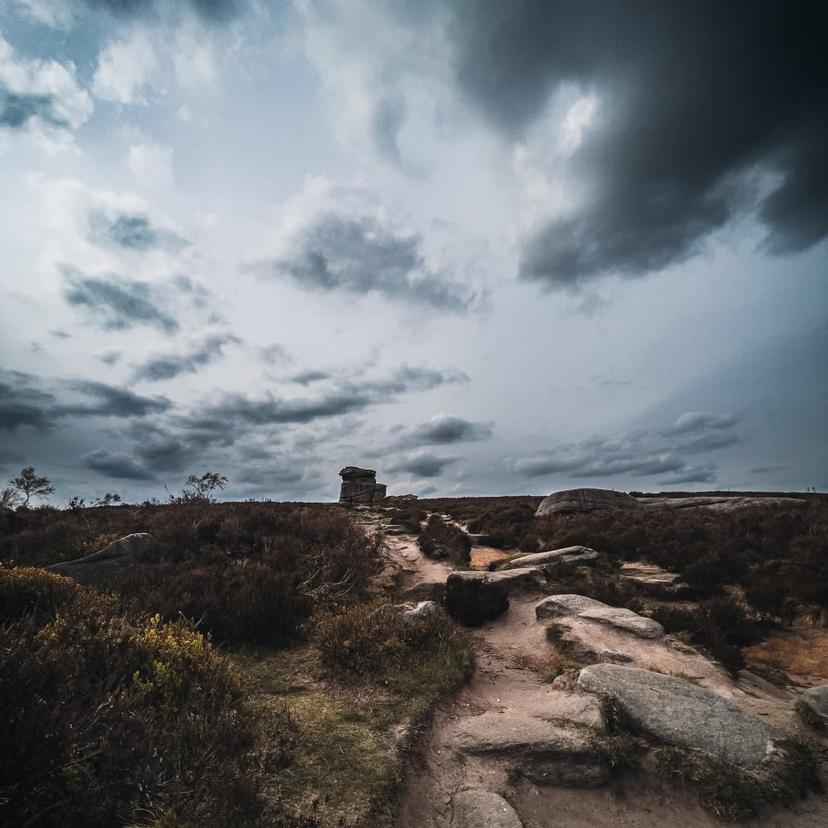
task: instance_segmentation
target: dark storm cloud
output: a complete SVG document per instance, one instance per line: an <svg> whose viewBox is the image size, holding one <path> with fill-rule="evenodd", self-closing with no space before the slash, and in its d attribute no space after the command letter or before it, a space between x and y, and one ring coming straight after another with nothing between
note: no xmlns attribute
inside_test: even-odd
<svg viewBox="0 0 828 828"><path fill-rule="evenodd" d="M765 474L776 473L790 469L790 466L784 465L779 465L775 466L764 466L751 468L749 471L754 474Z"/></svg>
<svg viewBox="0 0 828 828"><path fill-rule="evenodd" d="M0 128L6 128L12 130L20 130L25 128L31 119L37 118L53 126L63 129L69 128L70 124L66 119L57 115L55 109L56 100L52 95L32 94L14 94L0 86Z"/></svg>
<svg viewBox="0 0 828 828"><path fill-rule="evenodd" d="M35 380L33 376L18 372L6 372L0 379L0 431L14 431L23 425L42 430L47 428L53 424L55 399L54 395L40 390L34 384Z"/></svg>
<svg viewBox="0 0 828 828"><path fill-rule="evenodd" d="M443 385L467 382L469 377L455 369L443 370L412 366L402 366L387 378L339 381L335 387L315 397L302 399L285 399L269 393L259 398L252 398L243 394L224 394L218 399L200 406L197 412L178 419L178 425L188 430L225 435L238 432L244 427L309 423L315 420L337 417L391 401L401 394L426 391Z"/></svg>
<svg viewBox="0 0 828 828"><path fill-rule="evenodd" d="M168 334L178 330L178 322L164 309L155 294L156 290L147 282L111 276L100 278L86 276L75 268L63 267L66 283L64 294L67 302L72 305L86 308L94 321L106 330L121 330L130 328L138 324L146 324L158 328Z"/></svg>
<svg viewBox="0 0 828 828"><path fill-rule="evenodd" d="M61 415L75 415L108 416L119 418L142 417L167 411L172 405L168 398L161 396L150 397L137 394L129 389L89 380L78 380L65 382L68 387L93 401L74 404L62 404L58 409Z"/></svg>
<svg viewBox="0 0 828 828"><path fill-rule="evenodd" d="M550 285L575 286L608 272L636 276L682 261L697 252L708 235L760 201L758 215L767 230L766 250L779 254L797 253L828 235L828 67L824 38L828 23L828 6L820 0L785 3L774 0L684 0L607 2L603 0L553 0L434 2L422 6L430 25L445 27L454 82L463 101L510 141L522 141L556 93L595 95L597 106L595 122L569 160L567 174L586 185L587 199L566 216L549 221L523 242L520 276ZM768 194L753 192L746 179L758 171L771 188ZM410 25L412 16L407 3L395 5L399 25Z"/></svg>
<svg viewBox="0 0 828 828"><path fill-rule="evenodd" d="M254 266L263 275L289 278L305 289L329 292L334 291L361 294L375 292L389 299L462 313L469 309L475 300L475 294L462 285L429 268L425 262L422 238L417 234L404 235L370 217L356 217L343 213L325 213L311 218L297 234L291 254Z"/></svg>
<svg viewBox="0 0 828 828"><path fill-rule="evenodd" d="M173 232L157 227L148 216L141 214L118 214L113 216L97 211L89 215L89 240L98 245L113 247L141 252L145 252L153 249L176 250L190 243Z"/></svg>
<svg viewBox="0 0 828 828"><path fill-rule="evenodd" d="M319 370L308 370L306 371L300 372L291 377L292 382L306 386L316 382L324 381L331 378L332 375L328 372Z"/></svg>
<svg viewBox="0 0 828 828"><path fill-rule="evenodd" d="M530 457L520 458L512 463L512 470L531 477L560 474L573 478L593 478L610 477L623 474L635 476L662 476L658 482L665 485L693 482L715 482L718 467L714 464L689 465L686 457L723 448L742 441L741 435L734 430L741 420L733 415L715 415L697 412L686 412L668 427L656 431L638 430L616 441L600 437L578 443L558 446Z"/></svg>
<svg viewBox="0 0 828 828"><path fill-rule="evenodd" d="M658 481L658 485L675 485L685 483L715 483L717 479L718 466L714 464L707 464L702 466L688 467L672 475L666 477Z"/></svg>
<svg viewBox="0 0 828 828"><path fill-rule="evenodd" d="M492 423L475 422L451 415L438 415L427 422L409 429L399 429L391 441L392 447L413 447L431 445L446 445L488 439L492 434Z"/></svg>
<svg viewBox="0 0 828 828"><path fill-rule="evenodd" d="M440 456L425 452L421 452L403 459L394 464L387 466L387 472L405 472L417 477L428 478L436 477L442 474L446 467L456 462L460 458L455 456Z"/></svg>
<svg viewBox="0 0 828 828"><path fill-rule="evenodd" d="M88 468L114 478L137 480L152 480L155 476L129 455L119 452L113 452L103 449L97 449L85 455L81 458L84 465Z"/></svg>
<svg viewBox="0 0 828 828"><path fill-rule="evenodd" d="M59 398L56 393L44 391L40 388L41 382L37 377L19 372L4 372L0 379L0 430L13 431L25 425L42 431L54 427L60 418L96 416L120 418L139 418L168 411L172 403L165 397L149 397L136 394L128 389L88 380L63 380L51 384L56 390L65 391L79 395L80 399L70 400Z"/></svg>
<svg viewBox="0 0 828 828"><path fill-rule="evenodd" d="M181 354L168 354L154 356L135 368L133 375L133 380L158 381L171 379L184 373L195 373L200 368L221 359L225 345L241 342L238 338L229 334L215 334L207 337L188 352Z"/></svg>

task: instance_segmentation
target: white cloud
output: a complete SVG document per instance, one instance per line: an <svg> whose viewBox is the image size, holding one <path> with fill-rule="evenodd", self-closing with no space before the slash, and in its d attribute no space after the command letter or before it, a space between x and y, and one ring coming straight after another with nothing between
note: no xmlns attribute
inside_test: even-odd
<svg viewBox="0 0 828 828"><path fill-rule="evenodd" d="M68 29L73 21L73 14L70 0L15 0L16 10L34 21L56 28Z"/></svg>
<svg viewBox="0 0 828 828"><path fill-rule="evenodd" d="M142 94L157 71L158 63L156 52L148 32L136 28L127 38L110 43L100 54L97 68L93 78L93 92L99 99L126 104L147 104Z"/></svg>
<svg viewBox="0 0 828 828"><path fill-rule="evenodd" d="M7 93L4 108L0 114L0 126L12 130L24 130L44 139L63 145L70 140L68 132L81 126L92 114L94 106L90 97L78 84L75 77L75 67L71 62L62 64L54 60L26 60L17 57L9 43L0 36L0 91Z"/></svg>
<svg viewBox="0 0 828 828"><path fill-rule="evenodd" d="M144 186L157 187L172 187L174 182L172 163L173 163L173 150L155 143L141 143L130 146L128 157L128 166L138 181Z"/></svg>
<svg viewBox="0 0 828 828"><path fill-rule="evenodd" d="M215 78L215 69L217 60L213 36L204 28L191 19L179 28L176 34L174 61L176 76L180 85L186 88L193 88L210 84Z"/></svg>

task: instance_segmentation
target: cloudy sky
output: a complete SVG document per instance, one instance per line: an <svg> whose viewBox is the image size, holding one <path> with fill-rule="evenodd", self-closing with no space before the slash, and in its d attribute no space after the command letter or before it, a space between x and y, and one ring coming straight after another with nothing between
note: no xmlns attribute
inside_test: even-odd
<svg viewBox="0 0 828 828"><path fill-rule="evenodd" d="M824 44L828 13L823 2L636 2L448 0L1 0L0 28L0 482L30 463L55 481L58 501L112 491L137 500L177 490L189 472L220 471L230 478L229 498L333 499L343 464L371 465L394 493L447 494L543 493L583 485L636 489L828 489L828 66Z"/></svg>

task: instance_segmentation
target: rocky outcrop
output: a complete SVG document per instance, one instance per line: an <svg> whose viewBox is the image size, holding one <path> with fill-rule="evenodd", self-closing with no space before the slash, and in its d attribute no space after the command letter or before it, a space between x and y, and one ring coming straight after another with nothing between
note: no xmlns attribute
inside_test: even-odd
<svg viewBox="0 0 828 828"><path fill-rule="evenodd" d="M600 704L593 698L550 690L537 699L527 698L515 699L515 706L500 710L489 710L479 715L463 717L454 723L451 736L456 749L465 754L504 759L524 777L538 784L589 787L605 784L608 779L608 772L596 746L596 736L605 731L605 720Z"/></svg>
<svg viewBox="0 0 828 828"><path fill-rule="evenodd" d="M599 556L599 552L583 546L572 546L559 549L522 555L513 558L506 564L505 569L511 569L519 567L534 566L540 567L545 569L573 567L581 565L590 565L595 563Z"/></svg>
<svg viewBox="0 0 828 828"><path fill-rule="evenodd" d="M626 724L642 735L658 743L705 752L720 760L745 769L757 769L773 754L775 741L784 738L784 734L757 717L711 691L683 679L641 669L613 664L597 664L581 669L578 680L579 689L606 697L621 715Z"/></svg>
<svg viewBox="0 0 828 828"><path fill-rule="evenodd" d="M642 507L635 498L625 493L612 490L581 488L556 492L543 499L535 513L535 517L544 517L556 514L562 514L576 512L588 512L614 509L637 509Z"/></svg>
<svg viewBox="0 0 828 828"><path fill-rule="evenodd" d="M811 725L824 730L828 729L828 685L821 685L806 689L801 695L797 708L802 718Z"/></svg>
<svg viewBox="0 0 828 828"><path fill-rule="evenodd" d="M348 506L368 506L378 503L386 497L386 485L376 483L376 470L347 466L338 473L342 478L339 503Z"/></svg>
<svg viewBox="0 0 828 828"><path fill-rule="evenodd" d="M417 603L415 607L411 607L406 604L387 604L383 605L376 610L374 614L381 616L399 617L402 622L406 624L414 624L428 619L440 613L438 605L432 600L425 600Z"/></svg>
<svg viewBox="0 0 828 828"><path fill-rule="evenodd" d="M677 510L692 508L702 508L718 511L731 512L744 508L760 506L795 505L807 505L807 500L791 497L768 495L718 495L710 496L701 495L697 496L679 497L657 496L635 498L642 507L653 508L667 508Z"/></svg>
<svg viewBox="0 0 828 828"><path fill-rule="evenodd" d="M152 548L152 537L146 533L134 533L117 540L99 551L81 558L54 564L46 567L50 571L70 577L82 584L91 585L105 582L117 575L121 575L124 570L140 562L141 557Z"/></svg>
<svg viewBox="0 0 828 828"><path fill-rule="evenodd" d="M634 584L639 591L654 597L677 597L688 590L688 585L681 580L681 576L676 573L669 572L656 565L642 562L627 562L622 564L619 574L621 578Z"/></svg>
<svg viewBox="0 0 828 828"><path fill-rule="evenodd" d="M465 790L456 794L452 799L454 820L452 824L457 828L523 828L523 824L514 810L508 802L499 795L492 792L481 790Z"/></svg>
<svg viewBox="0 0 828 828"><path fill-rule="evenodd" d="M536 618L542 619L573 615L583 619L608 625L643 638L653 639L662 637L664 632L662 625L650 618L645 617L625 608L612 607L585 596L573 594L550 595L536 605Z"/></svg>

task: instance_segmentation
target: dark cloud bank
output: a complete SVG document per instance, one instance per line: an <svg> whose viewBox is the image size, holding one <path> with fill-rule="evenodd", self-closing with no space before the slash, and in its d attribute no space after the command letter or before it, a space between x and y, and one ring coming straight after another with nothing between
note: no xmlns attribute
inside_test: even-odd
<svg viewBox="0 0 828 828"><path fill-rule="evenodd" d="M667 267L696 253L708 235L753 208L767 231L765 249L772 254L797 253L824 239L828 230L828 63L825 46L828 5L818 0L786 3L775 0L683 0L607 2L603 0L526 0L509 4L493 0L463 0L447 3L433 1L419 17L403 2L395 6L400 24L412 25L416 18L443 27L450 43L453 83L465 103L508 140L521 140L557 91L570 90L598 97L597 121L569 162L569 174L588 185L589 197L568 216L547 223L522 243L520 277L550 285L574 286L610 272L634 276ZM384 124L383 129L400 130L400 118Z"/></svg>

